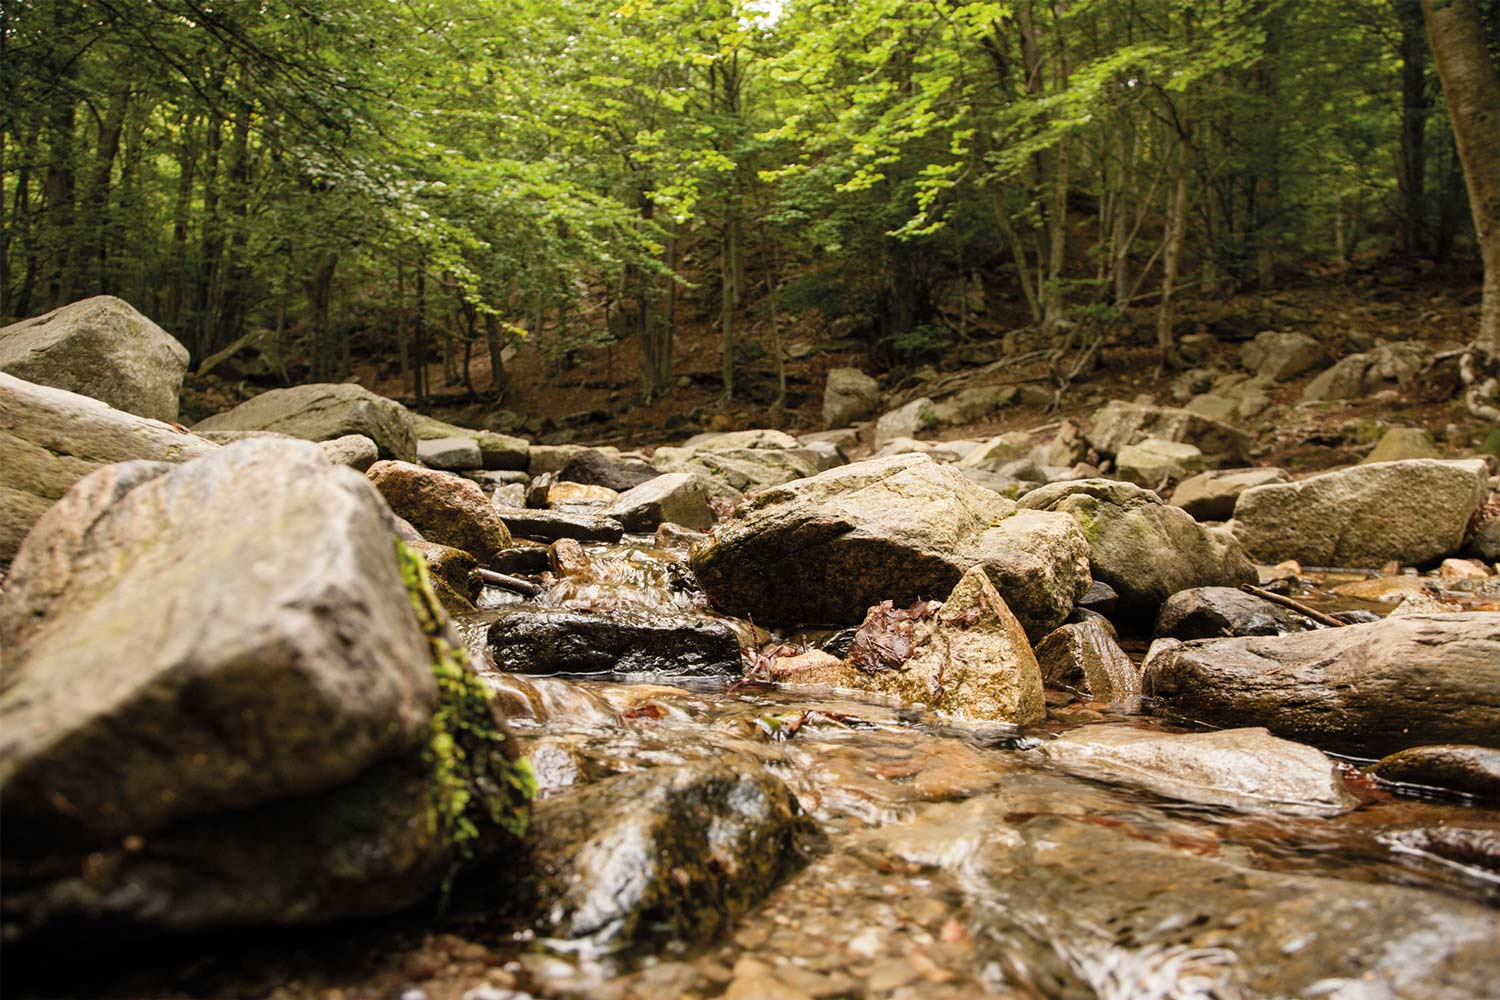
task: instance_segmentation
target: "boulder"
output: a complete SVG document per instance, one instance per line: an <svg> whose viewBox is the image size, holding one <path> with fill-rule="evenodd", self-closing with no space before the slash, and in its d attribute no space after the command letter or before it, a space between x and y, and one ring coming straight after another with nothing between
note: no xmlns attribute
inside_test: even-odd
<svg viewBox="0 0 1500 1000"><path fill-rule="evenodd" d="M1500 728L1500 615L1472 613L1390 618L1374 623L1269 637L1245 637L1157 643L1145 665L1144 689L1154 711L1213 725L1261 725L1279 735L1341 753L1378 757L1424 743L1488 743Z"/></svg>
<svg viewBox="0 0 1500 1000"><path fill-rule="evenodd" d="M821 464L819 456L800 448L747 448L732 450L696 450L684 455L680 453L663 455L668 449L658 449L652 464L664 472L687 472L695 475L708 486L712 484L711 495L727 495L734 497L816 475Z"/></svg>
<svg viewBox="0 0 1500 1000"><path fill-rule="evenodd" d="M1170 596L1161 607L1153 632L1153 637L1183 640L1224 637L1276 635L1314 630L1321 627L1317 622L1295 611L1238 589L1223 587L1203 587L1180 591Z"/></svg>
<svg viewBox="0 0 1500 1000"><path fill-rule="evenodd" d="M1300 398L1302 403L1308 403L1361 398L1365 393L1365 375L1369 367L1368 355L1354 354L1341 359L1310 381L1304 389Z"/></svg>
<svg viewBox="0 0 1500 1000"><path fill-rule="evenodd" d="M548 542L563 538L572 538L582 541L618 542L623 535L625 526L617 519L600 513L586 513L517 508L496 508L496 514L513 537Z"/></svg>
<svg viewBox="0 0 1500 1000"><path fill-rule="evenodd" d="M195 425L195 430L269 430L311 441L331 440L350 434L362 434L375 442L382 457L407 462L417 461L417 444L411 416L400 403L377 395L356 384L311 384L265 392L228 411L208 418Z"/></svg>
<svg viewBox="0 0 1500 1000"><path fill-rule="evenodd" d="M463 614L475 612L474 602L480 594L480 584L473 574L478 564L471 554L460 549L425 541L408 543L410 550L421 558L427 567L433 591L445 610L451 614Z"/></svg>
<svg viewBox="0 0 1500 1000"><path fill-rule="evenodd" d="M1293 332L1264 331L1241 348L1241 362L1245 368L1259 376L1276 381L1285 381L1327 365L1330 361L1327 352L1317 340L1305 334Z"/></svg>
<svg viewBox="0 0 1500 1000"><path fill-rule="evenodd" d="M1116 456L1116 471L1121 479L1152 490L1166 481L1180 481L1203 467L1204 459L1202 452L1193 445L1154 438L1148 438L1141 442L1123 447Z"/></svg>
<svg viewBox="0 0 1500 1000"><path fill-rule="evenodd" d="M689 439L685 446L701 451L714 451L718 452L763 449L797 449L801 444L792 436L777 429L752 429L742 431L701 434Z"/></svg>
<svg viewBox="0 0 1500 1000"><path fill-rule="evenodd" d="M1404 387L1412 383L1425 369L1430 359L1427 349L1421 343L1405 342L1381 342L1367 353L1351 355L1339 361L1308 384L1301 397L1303 402L1312 402L1362 398L1393 385Z"/></svg>
<svg viewBox="0 0 1500 1000"><path fill-rule="evenodd" d="M1093 425L1086 438L1090 445L1104 455L1117 455L1122 448L1152 438L1194 445L1203 453L1205 464L1213 466L1229 461L1243 462L1249 458L1250 439L1246 432L1188 410L1117 401L1109 403L1093 414Z"/></svg>
<svg viewBox="0 0 1500 1000"><path fill-rule="evenodd" d="M669 677L737 675L740 671L739 642L736 631L722 620L655 609L619 608L592 612L527 604L503 607L489 629L488 642L498 669L517 673Z"/></svg>
<svg viewBox="0 0 1500 1000"><path fill-rule="evenodd" d="M529 446L525 469L530 476L534 477L550 473L557 473L575 456L585 451L592 450L580 445L568 444L545 445L539 444Z"/></svg>
<svg viewBox="0 0 1500 1000"><path fill-rule="evenodd" d="M700 530L708 530L715 522L715 516L696 477L687 473L658 474L653 470L653 478L621 493L604 511L605 515L617 519L628 532L652 532L665 521Z"/></svg>
<svg viewBox="0 0 1500 1000"><path fill-rule="evenodd" d="M477 484L452 474L402 462L381 461L370 467L366 475L396 514L410 523L428 540L469 552L482 565L487 565L497 552L510 544L511 538L499 511L494 508Z"/></svg>
<svg viewBox="0 0 1500 1000"><path fill-rule="evenodd" d="M840 428L873 417L879 410L882 400L878 382L856 369L850 368L834 368L828 372L823 401L823 421L826 428Z"/></svg>
<svg viewBox="0 0 1500 1000"><path fill-rule="evenodd" d="M164 423L117 410L100 401L65 390L34 384L0 372L0 483L0 568L10 562L33 523L79 479L105 464L133 460L180 462L212 453L220 446Z"/></svg>
<svg viewBox="0 0 1500 1000"><path fill-rule="evenodd" d="M0 328L0 370L17 378L87 396L128 414L169 422L177 420L181 386L189 361L189 352L181 343L120 298L102 295L69 304L44 315Z"/></svg>
<svg viewBox="0 0 1500 1000"><path fill-rule="evenodd" d="M1013 385L999 386L975 386L960 390L951 397L934 405L934 411L941 423L949 425L962 425L982 420L1015 401L1019 390Z"/></svg>
<svg viewBox="0 0 1500 1000"><path fill-rule="evenodd" d="M417 446L419 460L429 468L451 471L473 470L481 468L483 460L477 441L470 437L448 437L419 440Z"/></svg>
<svg viewBox="0 0 1500 1000"><path fill-rule="evenodd" d="M876 422L874 432L874 444L876 449L896 438L914 438L919 433L937 427L938 419L932 400L922 396L882 415Z"/></svg>
<svg viewBox="0 0 1500 1000"><path fill-rule="evenodd" d="M545 800L536 806L524 864L509 859L494 872L493 900L531 931L553 940L586 942L600 953L614 953L635 945L704 944L723 936L800 858L800 840L811 832L789 788L751 758L659 767L613 776Z"/></svg>
<svg viewBox="0 0 1500 1000"><path fill-rule="evenodd" d="M558 479L562 481L601 486L622 494L661 475L661 472L643 460L609 455L595 449L588 449L572 456L558 472Z"/></svg>
<svg viewBox="0 0 1500 1000"><path fill-rule="evenodd" d="M1184 404L1185 409L1218 422L1229 423L1241 418L1239 402L1214 393L1204 393L1191 399Z"/></svg>
<svg viewBox="0 0 1500 1000"><path fill-rule="evenodd" d="M1249 468L1245 469L1208 470L1183 480L1172 493L1169 503L1184 510L1198 521L1226 521L1233 516L1234 507L1240 493L1255 486L1290 482L1291 478L1284 470L1273 468Z"/></svg>
<svg viewBox="0 0 1500 1000"><path fill-rule="evenodd" d="M250 440L184 463L129 462L102 468L81 481L42 518L18 555L0 607L0 644L6 649L6 685L0 696L0 789L5 801L6 916L26 930L106 919L171 930L260 923L299 923L394 912L435 890L455 860L446 827L431 826L436 779L427 752L440 693L434 674L442 614L397 551L387 508L364 476L328 463L316 446L298 441ZM489 765L489 752L467 743L476 775Z"/></svg>
<svg viewBox="0 0 1500 1000"><path fill-rule="evenodd" d="M796 483L763 491L717 527L711 541L695 550L692 569L714 603L730 614L753 616L757 622L858 623L868 608L888 599L903 607L920 598L945 598L968 568L983 564L997 591L1030 634L1039 637L1060 624L1089 584L1084 536L1071 518L1017 509L1015 503L974 484L956 470L919 455L903 455L848 465Z"/></svg>
<svg viewBox="0 0 1500 1000"><path fill-rule="evenodd" d="M1392 428L1384 434L1371 452L1362 460L1361 464L1418 459L1439 459L1443 457L1426 430L1415 428Z"/></svg>
<svg viewBox="0 0 1500 1000"><path fill-rule="evenodd" d="M1488 474L1483 460L1455 461L1417 460L1373 464L1333 471L1291 483L1257 486L1241 493L1235 506L1233 532L1253 558L1269 563L1290 559L1314 566L1380 566L1393 559L1405 564L1419 563L1456 552L1464 540L1466 526L1485 494Z"/></svg>
<svg viewBox="0 0 1500 1000"><path fill-rule="evenodd" d="M1202 804L1225 806L1241 811L1331 816L1352 810L1358 802L1345 788L1333 762L1321 752L1309 746L1273 737L1265 728L1239 728L1207 733L1173 734L1148 731L1125 723L1080 727L1041 747L1045 757L1085 776L1126 783L1171 798Z"/></svg>
<svg viewBox="0 0 1500 1000"><path fill-rule="evenodd" d="M1096 702L1116 702L1140 694L1140 672L1119 646L1112 627L1102 617L1064 624L1043 638L1034 649L1045 686L1072 691Z"/></svg>
<svg viewBox="0 0 1500 1000"><path fill-rule="evenodd" d="M1005 433L987 440L964 456L959 462L959 466L994 472L1011 462L1028 457L1033 447L1033 441L1030 434L1018 431Z"/></svg>
<svg viewBox="0 0 1500 1000"><path fill-rule="evenodd" d="M1500 802L1500 749L1485 746L1465 745L1436 745L1415 747L1389 755L1367 768L1366 772L1382 782L1421 792L1435 789L1467 795L1486 802Z"/></svg>
<svg viewBox="0 0 1500 1000"><path fill-rule="evenodd" d="M964 575L930 619L914 623L913 635L903 628L911 619L890 626L893 609L889 601L872 609L854 639L849 652L848 686L876 692L913 705L925 705L947 717L967 721L999 721L1021 726L1041 720L1045 714L1041 674L1024 630L995 589L982 566L976 566Z"/></svg>
<svg viewBox="0 0 1500 1000"><path fill-rule="evenodd" d="M1077 521L1089 545L1089 558L1092 576L1112 586L1119 596L1119 612L1128 617L1154 616L1162 602L1176 592L1194 587L1231 586L1258 582L1258 574L1232 535L1222 530L1199 525L1182 510L1164 505L1154 492L1129 484L1099 478L1047 485L1025 495L1020 501L1021 508L1067 513Z"/></svg>
<svg viewBox="0 0 1500 1000"><path fill-rule="evenodd" d="M520 471L528 468L530 443L526 440L487 430L474 429L451 424L423 414L411 413L415 434L419 442L419 455L422 451L421 442L450 441L454 439L467 439L478 449L478 456L457 443L447 444L448 449L458 451L458 457L447 460L446 464L435 464L422 454L422 461L432 467L456 470L484 469L498 471ZM428 452L436 451L434 446L428 446ZM459 461L473 463L460 466Z"/></svg>
<svg viewBox="0 0 1500 1000"><path fill-rule="evenodd" d="M318 443L325 456L332 464L349 466L359 472L364 472L378 460L378 448L372 440L362 435L353 434Z"/></svg>

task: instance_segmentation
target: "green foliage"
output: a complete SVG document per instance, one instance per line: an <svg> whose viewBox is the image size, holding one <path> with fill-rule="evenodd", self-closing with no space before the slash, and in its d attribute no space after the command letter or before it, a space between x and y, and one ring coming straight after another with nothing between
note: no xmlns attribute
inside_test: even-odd
<svg viewBox="0 0 1500 1000"><path fill-rule="evenodd" d="M525 758L509 759L504 752L505 734L498 723L487 687L469 665L466 651L450 641L447 620L433 591L425 561L398 539L395 544L401 575L419 623L429 644L439 700L430 722L430 736L426 753L433 775L429 820L433 828L453 846L457 864L470 859L483 822L493 824L518 837L525 833L529 818L529 805L537 791L535 779Z"/></svg>

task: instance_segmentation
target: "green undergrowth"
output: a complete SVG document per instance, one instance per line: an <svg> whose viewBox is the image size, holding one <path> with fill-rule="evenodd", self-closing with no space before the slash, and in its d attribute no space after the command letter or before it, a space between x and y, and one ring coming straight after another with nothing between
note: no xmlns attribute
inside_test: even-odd
<svg viewBox="0 0 1500 1000"><path fill-rule="evenodd" d="M507 737L493 710L490 694L482 679L471 669L466 651L451 641L446 617L433 589L425 560L398 539L395 543L401 575L419 623L427 639L439 700L429 723L430 734L426 755L433 772L429 818L433 829L450 843L459 866L472 859L483 826L490 823L518 837L525 833L537 785L527 760L506 752Z"/></svg>

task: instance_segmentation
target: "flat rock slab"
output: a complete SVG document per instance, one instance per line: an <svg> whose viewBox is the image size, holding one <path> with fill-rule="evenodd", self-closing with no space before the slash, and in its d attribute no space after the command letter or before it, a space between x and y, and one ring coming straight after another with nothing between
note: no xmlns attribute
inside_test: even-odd
<svg viewBox="0 0 1500 1000"><path fill-rule="evenodd" d="M1186 511L1198 521L1225 521L1232 517L1236 501L1241 493L1252 487L1290 481L1290 476L1283 470L1275 468L1251 468L1245 469L1210 470L1183 480L1173 492L1169 503Z"/></svg>
<svg viewBox="0 0 1500 1000"><path fill-rule="evenodd" d="M480 469L483 463L483 458L477 441L469 436L418 440L417 446L418 456L421 462L431 468L443 470L456 471Z"/></svg>
<svg viewBox="0 0 1500 1000"><path fill-rule="evenodd" d="M1500 728L1500 613L1478 613L1396 617L1373 623L1278 636L1196 640L1178 644L1163 640L1145 663L1144 690L1154 712L1221 726L1260 725L1279 735L1336 752L1377 757L1422 744L1492 742Z"/></svg>
<svg viewBox="0 0 1500 1000"><path fill-rule="evenodd" d="M1044 756L1086 776L1131 784L1163 796L1197 803L1226 806L1241 811L1327 816L1348 812L1358 802L1345 788L1331 759L1312 747L1271 736L1264 728L1229 729L1211 733L1165 734L1120 724L1084 726L1042 747Z"/></svg>
<svg viewBox="0 0 1500 1000"><path fill-rule="evenodd" d="M356 384L310 384L265 392L230 410L200 421L194 428L204 430L269 430L312 441L332 440L349 434L362 434L375 442L382 458L411 462L417 461L417 440L410 413L400 403L377 395Z"/></svg>
<svg viewBox="0 0 1500 1000"><path fill-rule="evenodd" d="M159 421L135 416L83 395L61 389L34 384L0 372L0 567L10 562L35 521L76 482L102 465L132 460L181 462L213 453L220 446Z"/></svg>
<svg viewBox="0 0 1500 1000"><path fill-rule="evenodd" d="M125 412L162 421L177 420L180 388L189 360L189 351L177 340L122 299L105 295L78 301L37 317L0 328L0 370L25 380L85 395Z"/></svg>
<svg viewBox="0 0 1500 1000"><path fill-rule="evenodd" d="M1243 463L1249 458L1250 438L1245 431L1189 410L1117 401L1110 402L1093 415L1092 428L1088 433L1088 442L1102 454L1114 456L1127 446L1152 438L1195 445L1203 454L1205 463L1210 466L1235 461Z"/></svg>
<svg viewBox="0 0 1500 1000"><path fill-rule="evenodd" d="M619 609L596 612L523 604L499 609L488 633L488 642L499 670L538 675L566 674L585 675L728 676L740 673L739 637L725 621L652 610Z"/></svg>
<svg viewBox="0 0 1500 1000"><path fill-rule="evenodd" d="M1307 565L1378 567L1391 560L1413 565L1456 552L1464 540L1465 529L1487 490L1488 471L1483 460L1444 461L1423 459L1369 464L1321 474L1296 482L1255 487L1241 492L1234 510L1233 532L1252 557L1270 564L1293 558Z"/></svg>
<svg viewBox="0 0 1500 1000"><path fill-rule="evenodd" d="M514 537L548 542L563 538L571 538L581 541L618 542L624 533L624 525L616 518L599 514L574 513L535 509L497 508L496 512Z"/></svg>

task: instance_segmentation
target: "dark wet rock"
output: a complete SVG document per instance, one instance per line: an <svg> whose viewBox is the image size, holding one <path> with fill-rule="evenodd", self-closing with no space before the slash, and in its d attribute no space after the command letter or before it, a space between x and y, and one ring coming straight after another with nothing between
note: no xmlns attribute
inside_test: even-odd
<svg viewBox="0 0 1500 1000"><path fill-rule="evenodd" d="M1146 659L1144 689L1154 711L1213 725L1262 725L1277 734L1337 752L1378 757L1415 746L1440 743L1482 743L1493 739L1500 726L1500 614L1471 613L1395 618L1369 624L1278 636L1212 639L1173 644L1167 639Z"/></svg>
<svg viewBox="0 0 1500 1000"><path fill-rule="evenodd" d="M1162 602L1179 590L1208 586L1231 586L1258 582L1258 575L1234 538L1224 531L1197 524L1186 512L1163 504L1155 493L1130 484L1109 480L1091 479L1045 486L1024 496L1019 503L1024 508L1066 513L1076 520L1088 542L1092 576L1112 586L1119 595L1119 613L1128 617L1154 616Z"/></svg>
<svg viewBox="0 0 1500 1000"><path fill-rule="evenodd" d="M590 612L532 605L516 605L503 609L489 629L488 641L497 666L502 670L530 674L598 674L679 676L736 675L740 669L738 635L723 621L659 610L617 609Z"/></svg>
<svg viewBox="0 0 1500 1000"><path fill-rule="evenodd" d="M823 425L828 428L838 428L873 417L879 410L883 399L878 382L857 369L849 368L833 368L828 372L823 401Z"/></svg>
<svg viewBox="0 0 1500 1000"><path fill-rule="evenodd" d="M1109 403L1093 415L1092 428L1087 434L1088 443L1104 455L1113 456L1126 446L1152 438L1195 445L1203 454L1209 466L1235 461L1243 462L1249 458L1249 435L1244 431L1188 410L1117 401Z"/></svg>
<svg viewBox="0 0 1500 1000"><path fill-rule="evenodd" d="M872 609L849 647L848 686L880 693L911 705L925 705L950 718L972 721L998 721L1021 725L1037 722L1045 715L1041 676L1025 631L997 592L981 565L967 572L940 606L926 615L897 612L887 603Z"/></svg>
<svg viewBox="0 0 1500 1000"><path fill-rule="evenodd" d="M514 537L549 542L562 538L572 538L583 541L618 542L623 535L624 527L618 519L600 514L531 509L506 509L496 509L496 513Z"/></svg>
<svg viewBox="0 0 1500 1000"><path fill-rule="evenodd" d="M1366 624L1382 620L1382 616L1372 611L1360 609L1349 610L1332 612L1331 616L1347 625Z"/></svg>
<svg viewBox="0 0 1500 1000"><path fill-rule="evenodd" d="M1389 755L1368 768L1367 772L1384 782L1458 792L1488 801L1500 801L1500 748L1470 745L1436 745L1415 747Z"/></svg>
<svg viewBox="0 0 1500 1000"><path fill-rule="evenodd" d="M81 478L105 464L134 460L181 462L215 452L219 446L196 436L176 430L168 424L119 411L99 401L69 391L37 385L0 372L0 567L11 560L29 529L46 510Z"/></svg>
<svg viewBox="0 0 1500 1000"><path fill-rule="evenodd" d="M421 463L431 468L452 471L469 470L481 468L483 459L476 441L469 437L448 437L432 439L420 439L417 444L418 456Z"/></svg>
<svg viewBox="0 0 1500 1000"><path fill-rule="evenodd" d="M1210 733L1174 734L1154 732L1123 724L1084 726L1042 747L1042 754L1085 776L1123 782L1171 798L1198 803L1227 806L1243 812L1273 812L1312 815L1333 815L1354 809L1357 800L1345 788L1332 760L1312 747L1271 736L1264 728L1228 729Z"/></svg>
<svg viewBox="0 0 1500 1000"><path fill-rule="evenodd" d="M606 515L618 519L628 532L651 532L663 523L675 523L692 529L705 530L715 524L715 517L698 479L690 473L660 474L653 470L653 478L621 493L605 509Z"/></svg>
<svg viewBox="0 0 1500 1000"><path fill-rule="evenodd" d="M546 545L514 538L513 545L497 552L490 562L488 567L497 572L508 574L535 575L547 571L549 567L549 550Z"/></svg>
<svg viewBox="0 0 1500 1000"><path fill-rule="evenodd" d="M1413 855L1461 866L1492 881L1500 876L1500 829L1489 827L1469 827L1457 825L1442 826L1389 831L1380 835L1379 840L1400 855Z"/></svg>
<svg viewBox="0 0 1500 1000"><path fill-rule="evenodd" d="M1106 616L1117 608L1119 600L1119 594L1109 584L1094 578L1085 594L1078 601L1076 610L1081 609L1096 613L1101 616Z"/></svg>
<svg viewBox="0 0 1500 1000"><path fill-rule="evenodd" d="M162 421L177 420L180 389L189 360L188 348L126 302L113 296L102 295L75 302L45 314L0 328L0 370L17 378L87 396L126 413Z"/></svg>
<svg viewBox="0 0 1500 1000"><path fill-rule="evenodd" d="M1445 461L1413 460L1359 466L1325 473L1295 482L1254 487L1240 494L1234 513L1233 532L1251 556L1265 562L1294 559L1311 566L1380 566L1393 559L1411 565L1458 551L1467 527L1487 488L1488 471L1482 460Z"/></svg>
<svg viewBox="0 0 1500 1000"><path fill-rule="evenodd" d="M364 472L378 460L378 448L372 440L362 435L353 434L341 436L332 440L320 442L320 447L327 459L333 464L349 466L359 472Z"/></svg>
<svg viewBox="0 0 1500 1000"><path fill-rule="evenodd" d="M1181 591L1171 596L1161 607L1153 633L1156 638L1166 637L1185 640L1237 636L1261 636L1310 631L1320 627L1318 623L1295 611L1238 589L1223 587L1204 587Z"/></svg>
<svg viewBox="0 0 1500 1000"><path fill-rule="evenodd" d="M982 564L998 592L1029 633L1038 637L1062 622L1089 584L1084 535L1069 517L1017 509L1014 503L965 479L958 471L919 455L904 455L849 465L757 496L716 528L712 540L694 550L692 566L702 586L717 606L731 614L753 616L757 622L857 623L869 608L887 599L902 607L920 598L944 599L969 567Z"/></svg>
<svg viewBox="0 0 1500 1000"><path fill-rule="evenodd" d="M799 841L809 832L794 797L782 782L748 758L662 767L607 778L543 801L535 809L525 858L510 858L494 874L494 894L508 912L521 916L540 937L589 943L606 951L669 941L703 944L721 935L799 861Z"/></svg>
<svg viewBox="0 0 1500 1000"><path fill-rule="evenodd" d="M197 430L269 430L312 441L328 441L350 434L362 434L375 442L382 457L411 463L417 460L417 441L410 413L399 403L377 395L358 385L346 384L314 384L271 390L253 398L228 411L208 418L195 425Z"/></svg>
<svg viewBox="0 0 1500 1000"><path fill-rule="evenodd" d="M558 480L563 481L602 486L620 493L626 492L661 475L660 471L643 460L609 455L595 449L587 449L571 456L558 472Z"/></svg>
<svg viewBox="0 0 1500 1000"><path fill-rule="evenodd" d="M1198 521L1225 521L1231 518L1239 495L1245 490L1256 486L1289 482L1291 477L1283 470L1274 468L1248 468L1205 471L1182 481L1173 492L1169 503L1184 510Z"/></svg>
<svg viewBox="0 0 1500 1000"><path fill-rule="evenodd" d="M1172 838L1166 817L1130 810L1137 822L1032 806L1025 780L1011 779L1004 790L961 803L928 806L922 823L881 831L885 839L909 862L950 867L966 888L974 919L984 930L974 960L1028 970L1027 982L1045 983L1048 996L1129 996L1300 997L1344 995L1463 1000L1490 993L1500 970L1500 929L1490 908L1442 893L1381 883L1257 870L1232 851L1198 837Z"/></svg>
<svg viewBox="0 0 1500 1000"><path fill-rule="evenodd" d="M480 585L473 573L478 564L474 556L463 550L431 542L422 541L410 544L411 549L423 559L428 568L433 589L446 611L453 615L474 612L474 601L479 596Z"/></svg>
<svg viewBox="0 0 1500 1000"><path fill-rule="evenodd" d="M1117 701L1140 694L1140 674L1137 668L1119 646L1112 628L1101 619L1064 624L1043 638L1036 646L1035 653L1044 684L1049 687L1069 690L1099 702Z"/></svg>
<svg viewBox="0 0 1500 1000"><path fill-rule="evenodd" d="M593 567L581 544L576 539L564 538L553 542L547 549L549 567L553 574L560 578L569 578L577 580L588 580L594 575Z"/></svg>
<svg viewBox="0 0 1500 1000"><path fill-rule="evenodd" d="M402 462L382 461L370 467L366 474L395 513L415 526L427 540L461 549L470 553L483 565L487 565L497 552L511 544L511 538L501 516L477 484L454 475Z"/></svg>

